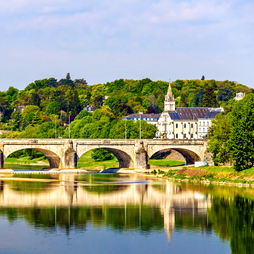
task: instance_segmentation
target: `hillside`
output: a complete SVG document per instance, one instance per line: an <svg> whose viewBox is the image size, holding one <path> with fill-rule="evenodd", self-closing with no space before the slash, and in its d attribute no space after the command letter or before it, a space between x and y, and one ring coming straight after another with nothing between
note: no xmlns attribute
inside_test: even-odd
<svg viewBox="0 0 254 254"><path fill-rule="evenodd" d="M72 80L69 73L64 78L59 80L52 78L35 81L22 90L11 87L5 92L0 92L0 101L1 123L0 129L13 130L8 134L3 134L2 137L15 138L41 138L68 137L69 134L65 124L71 122L71 137L76 138L123 138L125 125L120 119L126 115L139 112L158 113L163 111L165 95L168 87L168 82L162 81L153 81L148 78L140 80L117 80L103 84L96 84L90 87L84 79L80 79ZM241 84L231 81L197 80L177 80L171 83L172 89L176 102L176 107L203 107L226 106L232 104L232 99L237 92L251 93L253 90ZM156 129L145 122L142 125L142 138L153 138ZM139 126L134 123L128 123L128 138L139 138ZM81 110L88 105L93 105L97 110L92 114Z"/></svg>

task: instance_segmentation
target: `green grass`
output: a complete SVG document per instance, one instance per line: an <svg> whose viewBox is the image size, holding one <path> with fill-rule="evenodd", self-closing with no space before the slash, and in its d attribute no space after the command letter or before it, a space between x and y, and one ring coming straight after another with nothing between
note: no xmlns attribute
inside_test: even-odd
<svg viewBox="0 0 254 254"><path fill-rule="evenodd" d="M43 164L49 164L48 160L43 157L35 158L36 159L31 159L28 157L23 157L19 158L7 158L5 161L5 163L14 164L35 164L39 162L43 162Z"/></svg>
<svg viewBox="0 0 254 254"><path fill-rule="evenodd" d="M152 165L164 167L169 167L183 165L185 164L185 161L176 160L164 159L150 159L148 162L149 165Z"/></svg>
<svg viewBox="0 0 254 254"><path fill-rule="evenodd" d="M119 165L118 161L116 157L112 160L104 161L94 161L91 157L91 155L92 151L88 151L88 152L81 156L79 159L77 166L77 168L83 168L89 170L99 170L109 168L118 168L119 166Z"/></svg>

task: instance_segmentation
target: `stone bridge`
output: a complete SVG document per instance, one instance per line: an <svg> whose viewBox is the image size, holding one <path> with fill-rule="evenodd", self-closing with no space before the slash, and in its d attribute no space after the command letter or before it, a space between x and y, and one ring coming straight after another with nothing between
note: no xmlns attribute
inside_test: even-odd
<svg viewBox="0 0 254 254"><path fill-rule="evenodd" d="M24 149L32 149L40 152L46 156L50 164L50 168L65 169L74 169L77 167L77 163L80 157L85 153L93 149L102 148L112 152L117 158L119 162L119 168L125 168L144 169L148 168L148 160L159 151L172 149L181 153L185 158L187 164L194 163L194 161L203 161L207 155L210 159L212 157L206 152L207 146L207 141L203 140L181 140L177 139L173 140L155 139L128 140L124 139L63 139L0 139L0 168L3 168L5 159L14 152Z"/></svg>

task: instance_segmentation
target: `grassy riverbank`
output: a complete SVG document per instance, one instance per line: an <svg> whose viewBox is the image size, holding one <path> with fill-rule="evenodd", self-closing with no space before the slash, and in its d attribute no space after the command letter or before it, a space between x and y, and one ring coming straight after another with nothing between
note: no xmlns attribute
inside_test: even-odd
<svg viewBox="0 0 254 254"><path fill-rule="evenodd" d="M34 158L36 159L31 159L28 157L22 157L20 158L7 158L4 163L7 164L11 164L28 165L43 165L48 166L49 164L48 160L44 157Z"/></svg>
<svg viewBox="0 0 254 254"><path fill-rule="evenodd" d="M233 167L210 166L197 167L199 168L191 167L186 167L174 168L164 172L162 167L161 169L152 172L155 173L153 174L162 176L166 178L175 179L185 181L197 181L210 183L223 184L245 184L254 185L254 168L238 172L233 169Z"/></svg>
<svg viewBox="0 0 254 254"><path fill-rule="evenodd" d="M92 151L89 151L83 155L79 160L77 166L77 168L82 168L82 169L99 171L103 169L110 168L118 168L119 164L117 158L111 159L113 160L103 161L94 161L91 157L91 155ZM10 164L31 165L43 165L48 166L49 164L48 160L43 157L36 158L31 160L29 157L23 157L19 158L7 158L5 161L6 164ZM152 159L147 163L151 166L155 168L160 167L171 167L185 164L185 161L172 160L168 159Z"/></svg>
<svg viewBox="0 0 254 254"><path fill-rule="evenodd" d="M99 171L103 169L110 168L118 168L119 166L119 164L117 158L112 159L114 160L100 161L93 161L95 160L91 158L91 155L92 151L89 151L86 153L81 157L80 158L77 165L77 168L80 168L88 170L97 170Z"/></svg>
<svg viewBox="0 0 254 254"><path fill-rule="evenodd" d="M185 165L185 161L181 160L177 160L165 159L150 159L148 162L148 164L153 166L168 167L172 167L176 166Z"/></svg>

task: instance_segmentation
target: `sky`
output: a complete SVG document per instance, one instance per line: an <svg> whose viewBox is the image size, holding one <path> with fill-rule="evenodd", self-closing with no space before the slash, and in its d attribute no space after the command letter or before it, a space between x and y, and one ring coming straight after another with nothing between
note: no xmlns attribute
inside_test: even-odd
<svg viewBox="0 0 254 254"><path fill-rule="evenodd" d="M19 0L0 0L0 90L7 90L10 85L22 90L29 84L36 80L53 77L59 80L69 72L73 80L83 78L91 85L121 79L136 79L149 78L153 80L199 79L204 75L206 79L225 80L232 80L248 86L254 88L254 77L252 76L254 69L254 0L125 0Z"/></svg>

